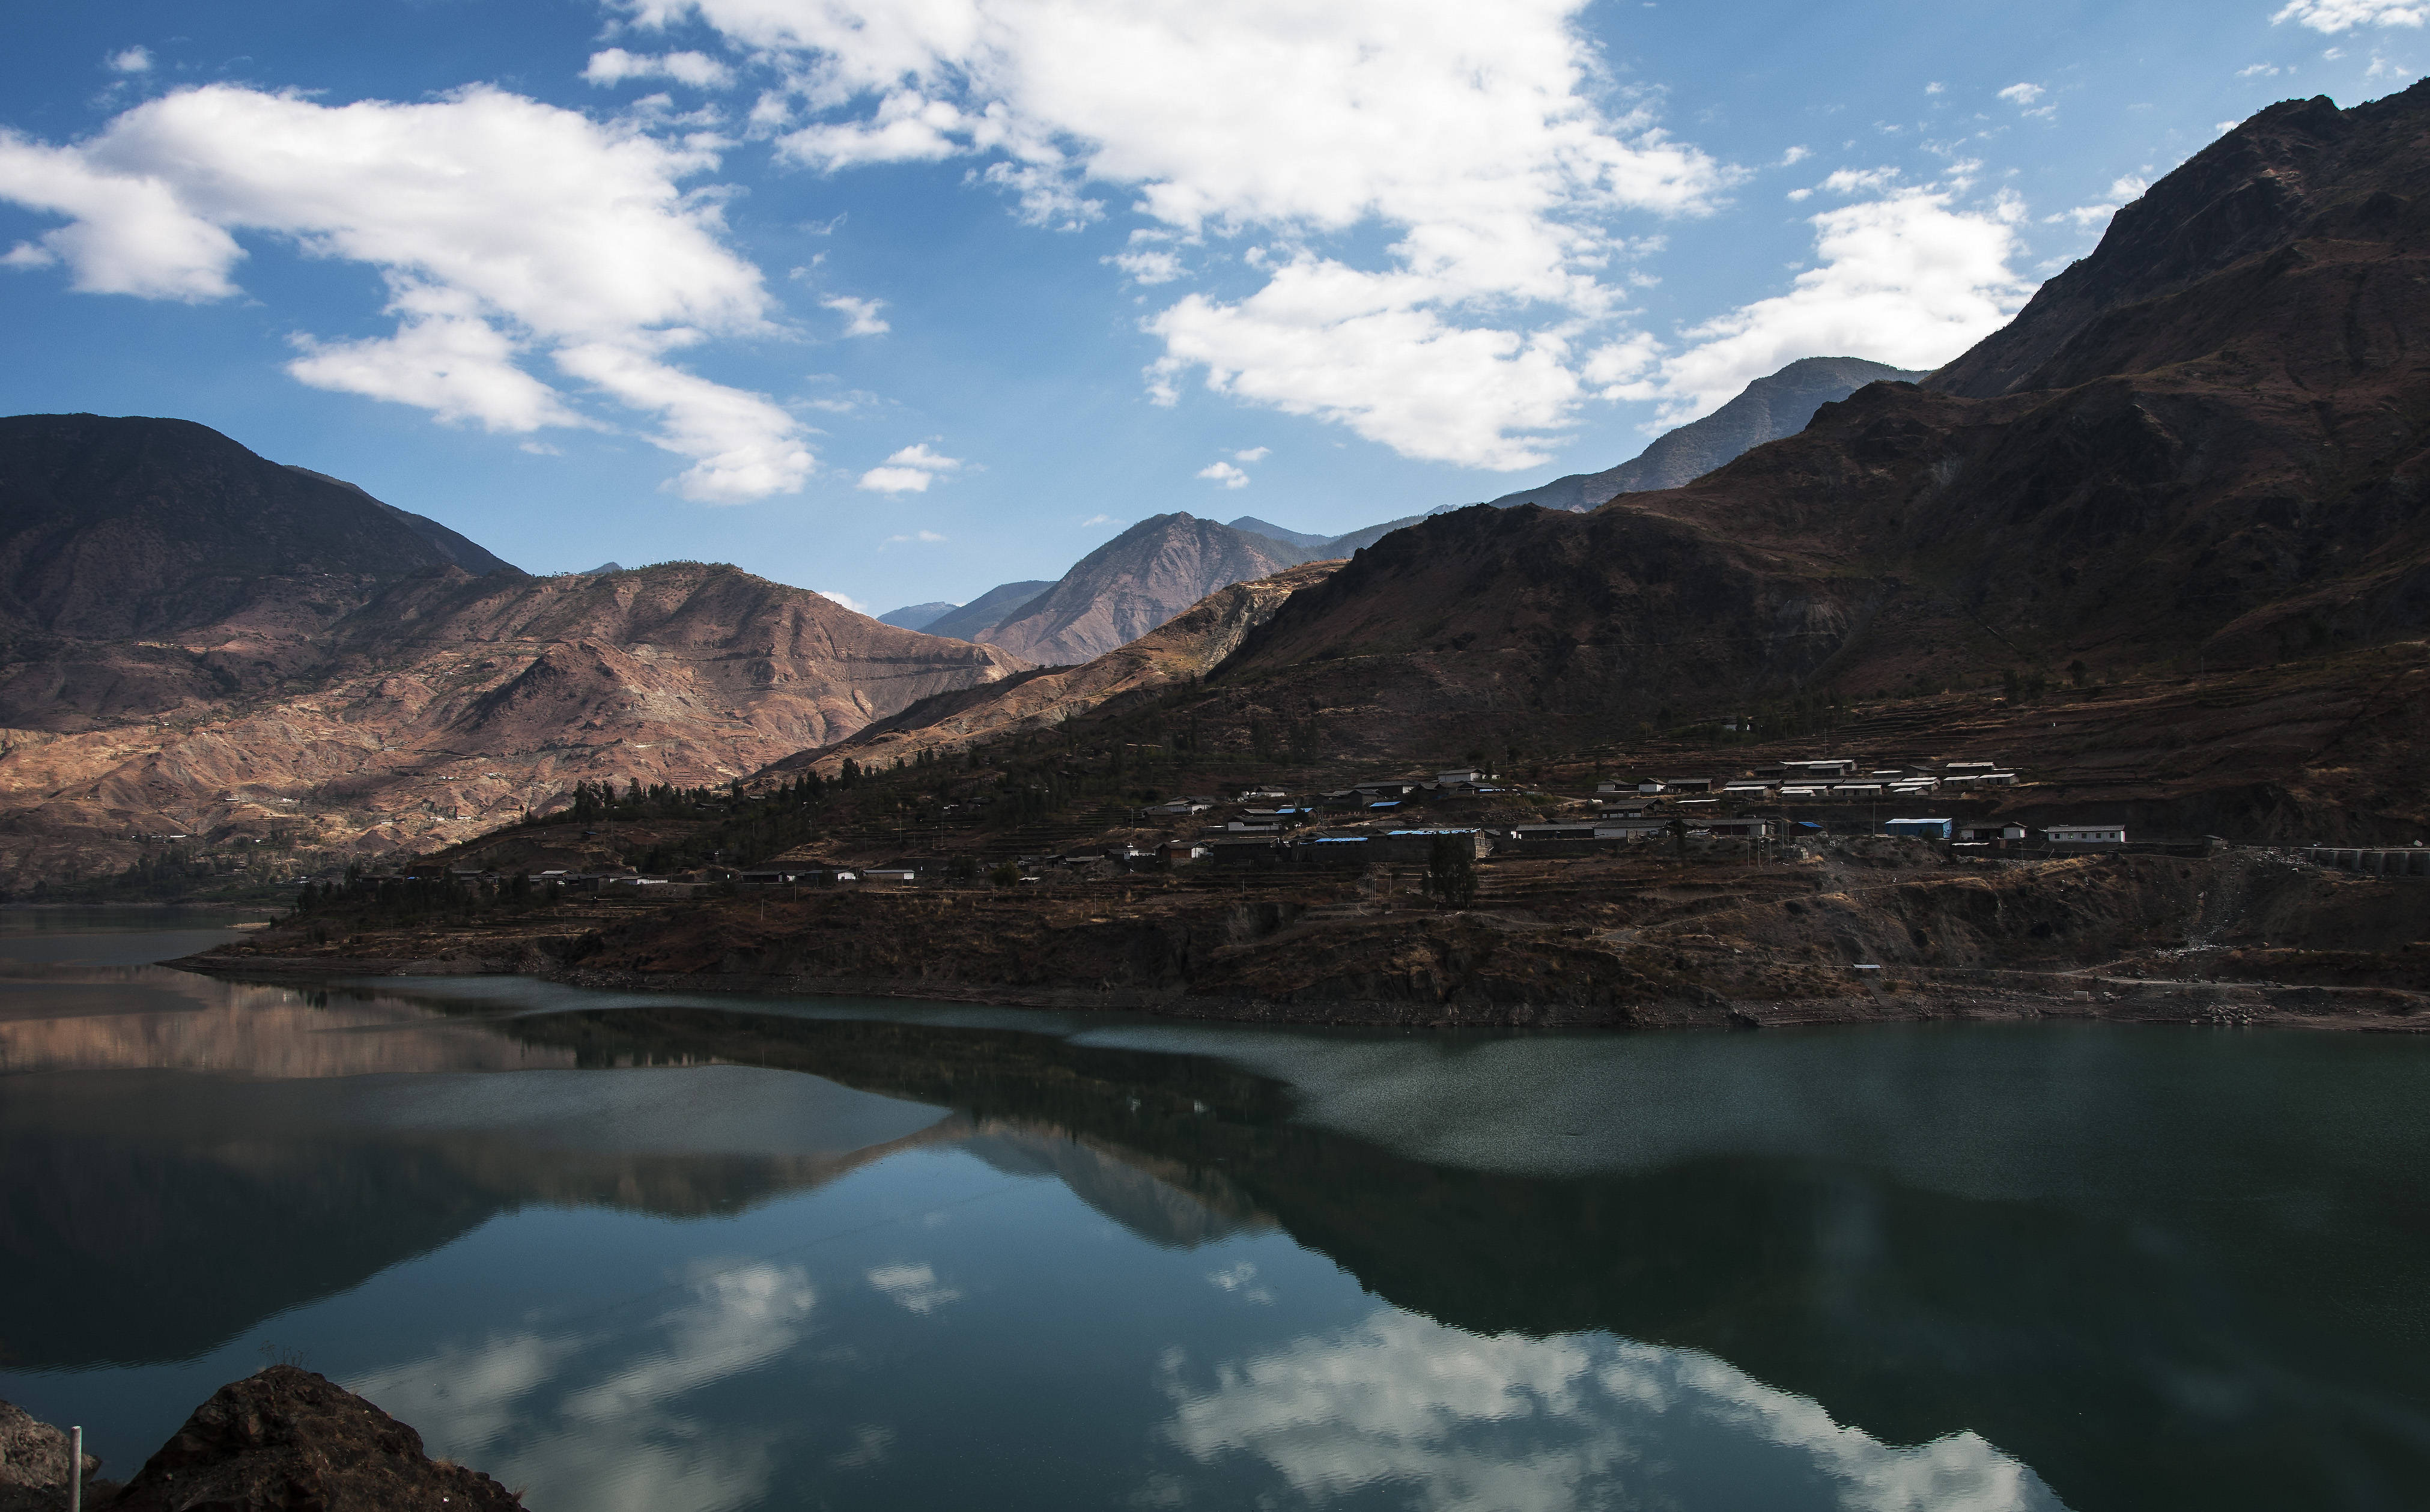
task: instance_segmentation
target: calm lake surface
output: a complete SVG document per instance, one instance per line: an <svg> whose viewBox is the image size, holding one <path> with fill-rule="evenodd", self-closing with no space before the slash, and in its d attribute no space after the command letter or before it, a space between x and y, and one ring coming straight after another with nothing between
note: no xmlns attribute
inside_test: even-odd
<svg viewBox="0 0 2430 1512"><path fill-rule="evenodd" d="M50 914L0 921L0 1397L69 1423L124 1477L218 1385L285 1357L348 1384L547 1512L808 1508L2028 1509L2430 1506L2430 1039L2050 1024L1719 1035L1456 1037L1308 1032L859 1001L607 995L500 979L381 979L322 991L222 983L149 965L228 936L191 917Z"/></svg>

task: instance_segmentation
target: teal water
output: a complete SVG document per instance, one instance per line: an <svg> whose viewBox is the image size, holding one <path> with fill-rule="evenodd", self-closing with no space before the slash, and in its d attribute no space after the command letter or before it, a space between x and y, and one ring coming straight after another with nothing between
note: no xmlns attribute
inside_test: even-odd
<svg viewBox="0 0 2430 1512"><path fill-rule="evenodd" d="M217 937L207 920L0 929L0 1396L87 1434L123 1476L219 1384L285 1357L343 1381L550 1512L835 1507L1866 1508L2423 1507L2430 1487L2430 1039L2054 1024L1723 1035L1446 1037L1312 1032L907 1004L618 996L491 979L367 982L322 991L222 983L146 965Z"/></svg>

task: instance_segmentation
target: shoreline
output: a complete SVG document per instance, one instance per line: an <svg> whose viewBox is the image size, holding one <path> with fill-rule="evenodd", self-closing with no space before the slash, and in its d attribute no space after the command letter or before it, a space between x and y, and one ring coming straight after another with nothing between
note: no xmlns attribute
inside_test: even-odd
<svg viewBox="0 0 2430 1512"><path fill-rule="evenodd" d="M398 958L249 955L236 958L210 952L157 963L221 979L275 985L512 975L596 991L889 999L1072 1012L1140 1012L1172 1019L1252 1023L1418 1029L1523 1028L1743 1030L1949 1022L2085 1021L2213 1027L2278 1027L2359 1033L2430 1034L2430 995L2388 988L2133 978L2081 972L1969 971L1965 976L2027 978L2034 982L1946 979L1927 970L1883 989L1841 996L1762 1000L1707 996L1606 1005L1552 1001L1436 1005L1376 998L1291 1001L1164 989L1020 988L964 982L798 973L659 972Z"/></svg>

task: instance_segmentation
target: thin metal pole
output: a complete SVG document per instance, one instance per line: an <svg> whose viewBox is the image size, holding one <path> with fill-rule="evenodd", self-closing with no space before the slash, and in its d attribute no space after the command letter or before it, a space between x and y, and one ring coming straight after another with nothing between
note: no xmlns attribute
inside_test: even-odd
<svg viewBox="0 0 2430 1512"><path fill-rule="evenodd" d="M69 1512L81 1512L81 1500L83 1444L83 1433L81 1425L71 1428L71 1450Z"/></svg>

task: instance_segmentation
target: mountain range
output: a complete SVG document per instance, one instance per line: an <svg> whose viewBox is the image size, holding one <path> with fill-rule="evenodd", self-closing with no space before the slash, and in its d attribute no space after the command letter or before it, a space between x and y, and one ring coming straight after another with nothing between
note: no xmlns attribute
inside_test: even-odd
<svg viewBox="0 0 2430 1512"><path fill-rule="evenodd" d="M674 563L632 571L535 578L458 536L334 479L269 462L210 429L182 421L71 415L0 419L0 871L53 874L134 854L146 837L284 830L299 841L379 850L480 829L589 780L722 784L940 691L1014 674L1027 665L999 649L884 626L817 595L717 564Z"/></svg>
<svg viewBox="0 0 2430 1512"><path fill-rule="evenodd" d="M1151 688L1214 750L1257 727L1323 728L1340 755L1384 756L1516 742L1567 750L1723 711L1994 680L2289 663L2422 636L2430 615L2430 380L2410 357L2410 333L2430 310L2429 84L2348 111L2322 98L2279 104L2221 138L2118 213L2095 253L2050 281L2010 324L1920 383L1838 357L1796 363L1621 467L1468 507L1321 539L1246 515L1227 524L1168 512L1133 524L1055 582L1011 583L907 630L730 567L687 563L534 578L443 526L182 421L35 415L0 424L0 868L23 877L121 860L158 835L246 835L273 826L335 846L424 847L558 798L577 779L710 783L855 751L939 752L1115 706ZM1637 489L1728 455L1678 487Z"/></svg>
<svg viewBox="0 0 2430 1512"><path fill-rule="evenodd" d="M1480 747L1573 750L1723 713L1960 687L2298 664L2383 681L2330 699L2372 723L2336 736L2351 781L2307 773L2318 750L2272 752L2269 760L2164 773L2187 788L2221 787L2203 812L2254 821L2272 808L2300 827L2322 803L2430 822L2405 731L2420 720L2416 677L2345 653L2420 639L2430 624L2430 374L2410 356L2412 334L2430 319L2430 83L2344 111L2324 98L2278 104L2227 133L2118 213L2095 252L2048 283L2010 324L1922 382L1874 381L1817 407L1806 426L1675 488L1619 493L1585 513L1524 503L1440 513L1390 533L1274 608L1185 703L1163 714L1243 750L1252 727L1321 720L1340 755L1384 759ZM2168 770L2168 731L2153 731L2150 766ZM1829 363L1832 383L1866 374Z"/></svg>
<svg viewBox="0 0 2430 1512"><path fill-rule="evenodd" d="M1000 645L1033 662L1079 663L1148 632L1218 590L1303 562L1346 557L1428 516L1410 514L1337 536L1297 531L1246 514L1223 525L1183 513L1144 519L1080 561L1059 581L1004 584L965 606L916 605L879 616L890 623ZM1570 509L1593 507L1618 493L1678 486L1760 445L1801 431L1819 407L1881 379L1910 380L1922 375L1852 357L1803 358L1755 383L1720 410L1662 435L1631 461L1596 474L1572 475L1491 501L1498 508L1531 503Z"/></svg>

